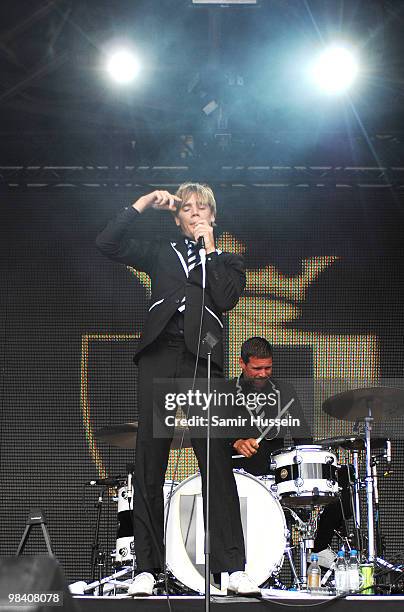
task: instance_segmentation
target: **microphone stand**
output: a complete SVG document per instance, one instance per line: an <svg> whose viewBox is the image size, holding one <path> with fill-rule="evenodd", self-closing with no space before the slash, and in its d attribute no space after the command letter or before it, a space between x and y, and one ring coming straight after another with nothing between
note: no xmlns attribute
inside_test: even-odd
<svg viewBox="0 0 404 612"><path fill-rule="evenodd" d="M210 612L210 592L211 588L210 581L210 487L210 447L211 425L211 419L210 400L207 407L206 452L206 482L205 505L205 539L204 544L205 566L205 612ZM211 354L213 347L217 344L218 340L209 331L201 343L208 345L207 358L207 392L209 397L211 390ZM203 237L201 237L198 242L200 246L199 253L202 269L202 290L205 291L206 285L206 251Z"/></svg>
<svg viewBox="0 0 404 612"><path fill-rule="evenodd" d="M206 494L205 505L206 509L205 528L205 540L204 545L205 551L205 612L210 612L210 553L211 555L210 546L210 484L210 435L211 431L210 416L210 402L209 400L207 409L206 450L206 469L207 473L206 478ZM208 350L207 357L208 362L207 365L207 392L209 398L210 390L211 366L211 349Z"/></svg>
<svg viewBox="0 0 404 612"><path fill-rule="evenodd" d="M206 483L205 506L205 540L204 544L205 562L205 612L209 612L210 608L210 522L210 450L211 428L211 416L210 401L208 401L207 411L206 448ZM207 392L209 397L211 390L211 351L218 341L209 331L202 342L208 346L207 359Z"/></svg>

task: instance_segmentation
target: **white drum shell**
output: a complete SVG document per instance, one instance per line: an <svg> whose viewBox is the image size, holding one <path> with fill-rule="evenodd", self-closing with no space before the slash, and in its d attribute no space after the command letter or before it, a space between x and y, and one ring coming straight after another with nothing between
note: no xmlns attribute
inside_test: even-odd
<svg viewBox="0 0 404 612"><path fill-rule="evenodd" d="M282 467L286 471L289 466L297 466L302 478L293 478L286 476L284 482L278 480L276 484L276 492L282 498L293 502L293 498L302 498L302 504L305 500L308 502L313 499L313 491L317 490L321 499L314 503L321 503L327 498L333 498L337 496L339 492L338 482L335 479L323 478L321 474L322 466L330 466L338 467L337 457L334 453L319 446L313 445L309 446L298 446L294 448L283 451L279 451L272 456L272 465L278 474L282 474Z"/></svg>
<svg viewBox="0 0 404 612"><path fill-rule="evenodd" d="M118 489L118 520L126 519L126 524L130 526L131 533L125 533L124 537L117 537L114 559L115 564L119 565L121 564L128 565L133 562L134 554L134 546L133 525L132 515L133 507L133 498L129 504L127 485L125 484ZM164 482L163 491L164 503L165 505L171 492L179 484L174 481L168 480Z"/></svg>

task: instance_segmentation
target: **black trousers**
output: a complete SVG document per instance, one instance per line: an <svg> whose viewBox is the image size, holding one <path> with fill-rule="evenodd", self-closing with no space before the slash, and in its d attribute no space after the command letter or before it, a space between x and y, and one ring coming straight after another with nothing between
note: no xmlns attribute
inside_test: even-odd
<svg viewBox="0 0 404 612"><path fill-rule="evenodd" d="M134 526L135 548L138 569L143 571L164 569L163 537L164 533L164 510L162 489L164 482L171 442L171 438L158 438L153 435L153 378L169 379L172 390L177 379L184 378L193 379L196 357L187 350L181 338L170 339L166 336L155 342L139 359L139 383L138 387L139 421L136 450L134 478L135 484L134 507ZM228 450L228 441L211 439L211 477L210 514L211 548L211 572L218 573L224 571L232 571L243 570L245 565L245 553L238 494L232 469L231 456ZM205 499L206 481L206 438L190 438L198 461L202 479L202 492ZM200 378L207 378L207 360L201 360L196 374ZM212 367L212 377L222 377L221 371L216 367ZM163 414L165 407L159 407Z"/></svg>

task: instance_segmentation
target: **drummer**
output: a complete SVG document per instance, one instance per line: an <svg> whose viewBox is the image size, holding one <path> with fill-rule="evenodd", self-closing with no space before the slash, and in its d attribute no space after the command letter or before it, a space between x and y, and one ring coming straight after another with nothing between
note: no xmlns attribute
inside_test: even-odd
<svg viewBox="0 0 404 612"><path fill-rule="evenodd" d="M298 420L300 425L289 429L288 433L293 439L293 445L314 444L298 397L292 384L273 378L273 352L271 344L263 337L251 337L243 343L239 360L241 371L238 377L228 382L235 392L245 394L264 394L268 397L275 392L279 392L280 405L275 407L272 402L264 407L268 417L289 408L282 414L282 418L287 414ZM231 441L234 468L241 468L255 476L268 475L270 471L270 454L285 446L285 432L278 428L267 430L249 428L249 431L238 431L239 435ZM325 567L330 566L336 555L329 549L335 530L343 529L344 521L352 517L348 479L344 470L341 476L342 484L341 503L327 505L321 515L313 550L319 554L319 563ZM232 409L240 413L247 408L239 404Z"/></svg>
<svg viewBox="0 0 404 612"><path fill-rule="evenodd" d="M295 444L308 444L312 443L309 426L303 412L301 404L293 385L287 382L272 377L273 359L272 345L263 337L251 337L242 344L239 362L241 372L238 377L229 382L235 393L242 394L247 398L246 404L247 408L238 401L236 409L240 414L249 408L250 415L253 406L252 397L265 397L269 399L264 405L260 400L257 412L262 415L262 419L248 419L248 424L254 425L239 431L239 437L232 440L232 452L236 457L234 467L241 468L254 475L269 474L269 458L271 453L283 447L285 435L289 434L293 439ZM267 419L275 419L278 414L284 419L289 416L288 420L294 423L288 428L272 427L268 428Z"/></svg>

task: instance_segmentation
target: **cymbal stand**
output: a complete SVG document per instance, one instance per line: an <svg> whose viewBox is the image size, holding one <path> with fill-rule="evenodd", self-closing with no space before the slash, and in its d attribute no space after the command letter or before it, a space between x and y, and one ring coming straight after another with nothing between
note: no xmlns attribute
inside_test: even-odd
<svg viewBox="0 0 404 612"><path fill-rule="evenodd" d="M361 525L360 508L360 498L359 493L360 489L359 466L359 450L353 450L353 463L355 480L353 489L354 497L354 518L355 530L359 533Z"/></svg>
<svg viewBox="0 0 404 612"><path fill-rule="evenodd" d="M379 556L384 557L384 548L381 534L380 525L379 500L378 488L377 461L377 457L372 455L371 464L372 473L373 481L374 497L375 517L375 553L377 557Z"/></svg>
<svg viewBox="0 0 404 612"><path fill-rule="evenodd" d="M366 486L367 514L368 540L368 562L372 564L375 560L375 546L374 523L373 498L373 480L371 464L371 433L373 417L372 418L371 400L367 399L368 415L364 418L365 426L365 437L366 459L366 474L365 478Z"/></svg>
<svg viewBox="0 0 404 612"><path fill-rule="evenodd" d="M353 450L353 479L352 476L351 471L348 467L347 470L350 494L350 504L352 512L353 524L353 531L354 543L352 547L359 551L363 550L361 529L360 502L360 497L359 493L361 486L361 482L359 476L359 450ZM347 523L344 515L344 521L348 534ZM342 511L343 513L343 506L341 500L340 500Z"/></svg>

